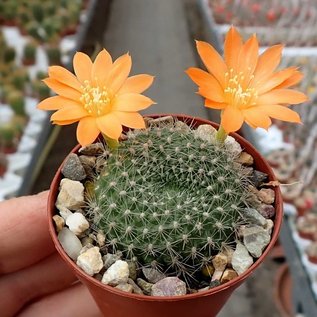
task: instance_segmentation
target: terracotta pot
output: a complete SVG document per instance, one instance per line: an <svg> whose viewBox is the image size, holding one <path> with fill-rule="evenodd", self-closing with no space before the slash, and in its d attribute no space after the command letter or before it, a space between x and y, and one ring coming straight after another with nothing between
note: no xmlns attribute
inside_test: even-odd
<svg viewBox="0 0 317 317"><path fill-rule="evenodd" d="M277 240L281 225L283 216L281 191L278 187L274 187L276 196L275 203L275 207L276 213L274 221L274 227L270 243L264 251L260 258L244 273L235 279L210 290L188 295L173 297L156 297L126 293L111 287L103 284L97 280L85 274L66 254L58 241L52 219L52 217L55 213L55 203L58 193L59 184L62 177L60 167L53 180L48 201L48 216L50 233L56 248L64 260L71 268L77 276L88 288L103 314L110 317L138 317L142 316L161 317L173 317L177 316L188 317L209 317L216 316L236 288L243 283L246 278L256 269L269 253ZM265 160L253 146L239 135L233 133L232 136L241 144L242 148L253 156L255 163L255 168L269 175L269 181L275 180L273 171ZM203 119L181 115L172 115L182 121L189 122L195 127L204 124L210 124L217 128L218 125ZM74 148L72 152L77 152L80 147L79 145ZM152 115L149 116L155 118L167 115Z"/></svg>

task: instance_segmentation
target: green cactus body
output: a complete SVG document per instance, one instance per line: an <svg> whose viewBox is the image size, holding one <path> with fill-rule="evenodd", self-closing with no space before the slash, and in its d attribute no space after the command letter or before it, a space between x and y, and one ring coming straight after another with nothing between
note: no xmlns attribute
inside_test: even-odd
<svg viewBox="0 0 317 317"><path fill-rule="evenodd" d="M34 64L36 56L36 53L37 47L35 43L30 43L32 42L25 44L23 51L23 58L24 60L33 64Z"/></svg>
<svg viewBox="0 0 317 317"><path fill-rule="evenodd" d="M196 136L193 130L173 123L165 126L153 127L143 130L129 133L129 138L121 143L120 147L109 154L105 168L95 182L95 197L90 201L89 212L96 229L101 230L106 234L109 248L123 252L128 259L136 259L143 265L152 265L162 270L179 274L186 273L190 275L211 259L212 256L222 248L223 244L229 244L235 242L237 225L243 222L241 212L246 206L247 186L249 182L245 169L234 161L235 157L225 146L202 140Z"/></svg>

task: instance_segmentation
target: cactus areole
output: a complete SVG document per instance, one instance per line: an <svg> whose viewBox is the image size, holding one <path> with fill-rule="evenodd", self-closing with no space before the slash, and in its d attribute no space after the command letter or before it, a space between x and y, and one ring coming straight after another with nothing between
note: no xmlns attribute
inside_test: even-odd
<svg viewBox="0 0 317 317"><path fill-rule="evenodd" d="M201 124L213 124L207 120L180 115L172 115L177 119L188 124L191 130L180 124L153 126L149 129L136 132L129 132L128 140L122 141L119 148L107 153L107 163L101 174L95 178L95 196L88 199L90 214L97 229L101 228L106 233L106 242L109 249L121 250L126 258L136 259L144 265L152 266L188 277L195 275L195 271L222 247L222 243L231 244L236 236L235 230L238 223L244 222L241 212L248 203L245 187L249 182L247 170L235 164L235 155L227 148L198 138L194 131ZM62 164L52 181L48 204L49 229L56 248L64 260L87 287L104 315L111 313L111 317L140 316L162 317L160 316L205 317L216 316L228 299L231 294L262 262L274 245L277 240L283 217L281 192L278 186L274 188L276 198L274 205L276 212L273 231L270 242L262 254L249 269L235 279L206 291L179 296L169 297L149 296L125 293L105 284L86 274L69 258L58 241L52 217L55 213L55 204L61 177ZM269 175L268 181L276 180L272 171L268 164L252 145L236 134L232 134L244 150L254 158L254 168ZM165 115L152 115L151 118L159 118ZM72 152L77 152L81 145L77 145Z"/></svg>

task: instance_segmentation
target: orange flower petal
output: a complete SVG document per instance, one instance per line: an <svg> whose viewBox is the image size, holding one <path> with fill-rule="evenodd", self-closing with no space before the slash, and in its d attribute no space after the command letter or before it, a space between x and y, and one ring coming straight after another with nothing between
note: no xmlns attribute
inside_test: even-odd
<svg viewBox="0 0 317 317"><path fill-rule="evenodd" d="M242 39L238 31L234 27L230 27L230 28L226 36L224 46L224 58L226 63L228 67L228 69L233 68L237 65L238 61L239 54L243 44Z"/></svg>
<svg viewBox="0 0 317 317"><path fill-rule="evenodd" d="M78 119L74 119L76 120L55 120L51 122L54 124L63 126L64 125L69 125L74 123L78 121Z"/></svg>
<svg viewBox="0 0 317 317"><path fill-rule="evenodd" d="M223 90L219 83L213 76L206 72L198 68L189 68L186 72L189 76L199 87L199 94L208 99L213 100L217 102L223 102L224 100Z"/></svg>
<svg viewBox="0 0 317 317"><path fill-rule="evenodd" d="M271 119L269 117L265 112L260 110L259 107L255 106L247 109L243 111L243 115L244 115L246 121L254 128L259 127L267 130L270 126L272 123Z"/></svg>
<svg viewBox="0 0 317 317"><path fill-rule="evenodd" d="M50 77L51 78L56 80L79 91L82 92L81 84L80 83L76 77L70 72L66 69L60 66L53 66L49 67L48 73Z"/></svg>
<svg viewBox="0 0 317 317"><path fill-rule="evenodd" d="M207 99L205 101L205 107L211 108L214 109L223 109L228 106L227 104L223 103L215 102L211 100Z"/></svg>
<svg viewBox="0 0 317 317"><path fill-rule="evenodd" d="M257 85L257 91L259 95L267 92L275 88L293 75L296 70L296 68L295 67L291 67L282 70L275 73L265 81L258 84Z"/></svg>
<svg viewBox="0 0 317 317"><path fill-rule="evenodd" d="M119 94L132 93L141 93L148 89L152 84L154 79L154 76L149 75L145 74L141 74L133 76L127 78L123 85L118 92Z"/></svg>
<svg viewBox="0 0 317 317"><path fill-rule="evenodd" d="M285 121L299 123L301 122L300 116L296 112L292 110L287 107L279 105L262 105L264 106L259 106L259 109L264 112L269 116L273 118Z"/></svg>
<svg viewBox="0 0 317 317"><path fill-rule="evenodd" d="M259 105L290 104L298 104L304 102L308 100L307 96L304 93L297 91L289 89L277 89L269 92L263 95L259 96L257 103Z"/></svg>
<svg viewBox="0 0 317 317"><path fill-rule="evenodd" d="M108 82L109 87L111 88L114 94L117 93L127 79L128 76L131 70L132 64L131 58L129 54L125 54L117 59L114 63L109 75Z"/></svg>
<svg viewBox="0 0 317 317"><path fill-rule="evenodd" d="M275 45L267 49L259 56L257 65L255 70L254 73L255 78L254 79L255 82L262 80L266 77L271 75L272 73L276 68L280 62L283 48L283 45Z"/></svg>
<svg viewBox="0 0 317 317"><path fill-rule="evenodd" d="M85 109L83 107L79 106L71 106L63 108L62 108L57 111L53 114L52 113L51 120L54 121L58 121L73 120L80 119L89 115Z"/></svg>
<svg viewBox="0 0 317 317"><path fill-rule="evenodd" d="M118 118L112 113L109 114L101 117L96 118L96 122L99 130L104 134L110 138L116 140L118 140L122 132L122 126Z"/></svg>
<svg viewBox="0 0 317 317"><path fill-rule="evenodd" d="M223 111L221 117L221 124L226 132L227 133L233 132L239 130L243 124L244 118L241 111L240 110L236 108L231 106L227 106Z"/></svg>
<svg viewBox="0 0 317 317"><path fill-rule="evenodd" d="M76 133L78 142L82 145L80 146L85 146L90 144L94 142L98 136L100 132L100 131L96 123L96 119L92 117L85 117L80 120L77 129Z"/></svg>
<svg viewBox="0 0 317 317"><path fill-rule="evenodd" d="M243 72L244 78L245 76L244 84L245 88L247 86L250 80L250 77L253 73L256 67L258 60L258 52L259 48L258 41L255 35L254 35L248 39L245 43L240 51L239 60L238 58L238 63L235 68L237 73Z"/></svg>
<svg viewBox="0 0 317 317"><path fill-rule="evenodd" d="M85 80L91 81L92 64L93 65L91 60L88 55L85 54L81 52L76 52L73 59L73 63L74 71L77 77L82 84L83 82L84 84Z"/></svg>
<svg viewBox="0 0 317 317"><path fill-rule="evenodd" d="M286 80L276 87L275 87L276 89L287 88L293 86L297 84L302 80L304 76L301 72L297 71L293 73L293 74L290 78L286 79Z"/></svg>
<svg viewBox="0 0 317 317"><path fill-rule="evenodd" d="M112 64L112 59L110 55L107 50L103 49L104 50L100 51L95 60L92 67L92 79L95 83L100 85L103 86L106 84L106 81L109 76Z"/></svg>
<svg viewBox="0 0 317 317"><path fill-rule="evenodd" d="M128 93L124 94L121 94L116 97L113 103L112 108L114 111L123 111L134 112L142 110L147 108L154 103L151 99L143 95L135 93Z"/></svg>
<svg viewBox="0 0 317 317"><path fill-rule="evenodd" d="M122 125L123 125L130 128L143 129L146 127L145 124L145 122L143 118L139 113L135 112L114 112L114 115L118 118Z"/></svg>
<svg viewBox="0 0 317 317"><path fill-rule="evenodd" d="M54 96L43 100L37 106L38 109L45 110L56 110L60 109L64 107L71 106L80 106L80 103L71 99L66 98L59 96Z"/></svg>
<svg viewBox="0 0 317 317"><path fill-rule="evenodd" d="M56 80L51 78L48 78L43 80L44 83L56 93L66 98L79 101L81 94L79 91L74 89L69 86L62 83Z"/></svg>
<svg viewBox="0 0 317 317"><path fill-rule="evenodd" d="M224 75L227 71L227 67L222 58L216 50L209 44L205 42L201 41L196 41L196 44L198 52L204 64L208 70L218 81L222 87L225 87L225 77Z"/></svg>

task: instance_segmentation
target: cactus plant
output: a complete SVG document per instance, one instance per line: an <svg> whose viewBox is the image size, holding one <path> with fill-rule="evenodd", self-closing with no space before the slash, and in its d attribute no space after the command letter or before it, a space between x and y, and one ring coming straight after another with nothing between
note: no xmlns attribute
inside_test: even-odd
<svg viewBox="0 0 317 317"><path fill-rule="evenodd" d="M35 19L35 20L41 23L43 20L44 16L44 12L43 8L42 3L38 2L36 2L31 5L32 14Z"/></svg>
<svg viewBox="0 0 317 317"><path fill-rule="evenodd" d="M23 68L19 68L14 71L11 78L11 83L13 87L20 91L23 91L26 83L29 79L27 71Z"/></svg>
<svg viewBox="0 0 317 317"><path fill-rule="evenodd" d="M61 63L61 53L59 47L55 46L51 46L47 48L47 54L49 62L49 65L60 65Z"/></svg>
<svg viewBox="0 0 317 317"><path fill-rule="evenodd" d="M16 52L14 48L12 47L6 47L4 50L3 54L3 58L5 63L9 63L14 62L16 56Z"/></svg>
<svg viewBox="0 0 317 317"><path fill-rule="evenodd" d="M21 116L25 116L25 106L24 97L22 93L18 91L13 91L9 93L7 97L7 101L8 103L16 114Z"/></svg>
<svg viewBox="0 0 317 317"><path fill-rule="evenodd" d="M23 64L26 65L33 65L35 62L37 45L36 44L32 42L27 42L23 49Z"/></svg>
<svg viewBox="0 0 317 317"><path fill-rule="evenodd" d="M151 265L163 270L190 275L209 261L214 254L222 248L223 243L229 244L235 241L237 226L243 222L243 210L247 205L248 190L246 186L249 182L246 171L241 165L235 162L235 157L225 146L198 138L194 130L177 122L136 132L129 132L129 138L116 150L111 152L104 169L101 174L95 181L95 195L90 202L90 214L96 228L101 229L106 235L109 247L123 252L128 259L135 259L143 265Z"/></svg>

